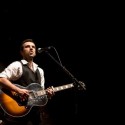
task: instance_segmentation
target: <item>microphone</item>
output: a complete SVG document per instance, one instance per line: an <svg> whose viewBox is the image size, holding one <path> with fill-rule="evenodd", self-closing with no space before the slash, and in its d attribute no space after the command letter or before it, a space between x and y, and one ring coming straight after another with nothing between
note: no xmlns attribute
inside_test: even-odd
<svg viewBox="0 0 125 125"><path fill-rule="evenodd" d="M38 53L41 53L49 50L53 47L51 46L43 48L38 48L37 52L38 50Z"/></svg>

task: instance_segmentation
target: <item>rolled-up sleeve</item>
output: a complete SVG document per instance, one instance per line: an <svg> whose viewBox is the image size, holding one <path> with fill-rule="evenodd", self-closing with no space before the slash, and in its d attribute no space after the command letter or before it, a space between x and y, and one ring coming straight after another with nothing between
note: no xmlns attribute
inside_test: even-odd
<svg viewBox="0 0 125 125"><path fill-rule="evenodd" d="M21 63L17 61L14 62L9 65L0 73L0 77L2 77L6 78L10 80L17 80L22 74L22 70Z"/></svg>

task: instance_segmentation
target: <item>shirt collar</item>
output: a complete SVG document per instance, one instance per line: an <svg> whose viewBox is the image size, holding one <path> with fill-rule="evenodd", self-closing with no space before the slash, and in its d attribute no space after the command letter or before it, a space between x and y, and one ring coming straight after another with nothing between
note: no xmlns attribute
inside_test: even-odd
<svg viewBox="0 0 125 125"><path fill-rule="evenodd" d="M26 60L22 59L21 61L23 65L27 65L28 63ZM39 66L37 64L33 62L33 66L35 69Z"/></svg>

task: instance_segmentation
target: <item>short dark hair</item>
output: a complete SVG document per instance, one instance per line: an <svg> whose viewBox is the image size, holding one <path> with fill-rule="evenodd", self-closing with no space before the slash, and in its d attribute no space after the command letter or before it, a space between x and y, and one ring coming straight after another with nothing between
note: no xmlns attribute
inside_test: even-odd
<svg viewBox="0 0 125 125"><path fill-rule="evenodd" d="M34 39L26 39L24 40L23 40L20 46L20 49L22 52L23 48L23 44L27 42L31 42L35 44L36 43L32 40Z"/></svg>

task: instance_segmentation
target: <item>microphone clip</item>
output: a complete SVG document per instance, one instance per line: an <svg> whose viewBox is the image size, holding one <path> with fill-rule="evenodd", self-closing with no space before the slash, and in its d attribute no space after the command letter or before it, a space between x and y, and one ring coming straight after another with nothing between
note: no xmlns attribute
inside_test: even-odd
<svg viewBox="0 0 125 125"><path fill-rule="evenodd" d="M43 48L38 48L37 51L39 53L45 52L51 49L53 47L51 46Z"/></svg>

